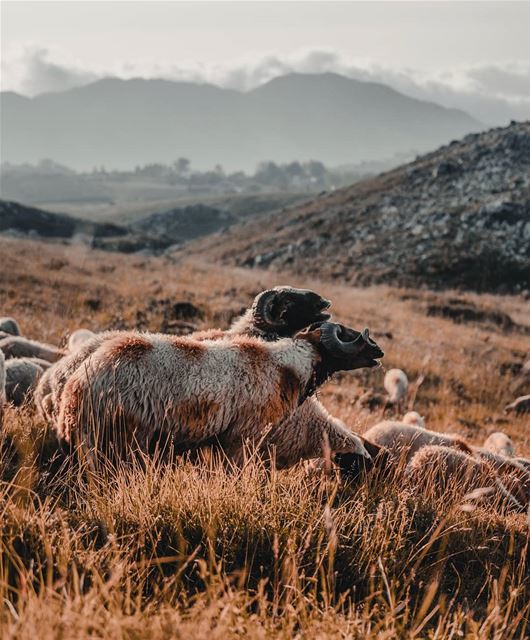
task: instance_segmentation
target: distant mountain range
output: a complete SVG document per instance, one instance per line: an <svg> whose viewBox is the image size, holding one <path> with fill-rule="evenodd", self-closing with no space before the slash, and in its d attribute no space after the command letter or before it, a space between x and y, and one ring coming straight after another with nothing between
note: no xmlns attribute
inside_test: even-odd
<svg viewBox="0 0 530 640"><path fill-rule="evenodd" d="M125 80L109 78L76 89L29 98L10 92L0 94L2 145L1 159L11 163L34 162L46 157L81 170L103 165L109 168L126 168L148 162L171 162L181 156L190 158L195 167L205 169L220 163L228 170L251 169L261 160L284 161L317 159L330 166L383 159L411 150L423 152L482 127L481 123L464 112L411 98L381 84L352 80L336 74L293 74L277 78L247 93L202 84L142 79Z"/></svg>

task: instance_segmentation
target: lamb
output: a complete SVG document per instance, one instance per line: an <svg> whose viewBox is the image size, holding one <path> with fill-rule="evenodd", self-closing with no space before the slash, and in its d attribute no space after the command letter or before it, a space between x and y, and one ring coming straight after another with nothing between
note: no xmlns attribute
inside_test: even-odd
<svg viewBox="0 0 530 640"><path fill-rule="evenodd" d="M67 346L69 354L78 351L81 346L96 335L94 332L88 329L81 328L73 332L69 337Z"/></svg>
<svg viewBox="0 0 530 640"><path fill-rule="evenodd" d="M394 421L382 421L374 426L364 433L364 438L380 446L385 447L396 461L403 455L408 463L420 448L430 445L436 445L459 449L468 454L474 453L471 447L464 439L456 435L446 434L431 431L421 427Z"/></svg>
<svg viewBox="0 0 530 640"><path fill-rule="evenodd" d="M4 354L7 359L12 358L35 357L51 362L55 362L62 358L65 354L64 350L59 349L55 346L27 339L20 336L12 336L0 340L0 349Z"/></svg>
<svg viewBox="0 0 530 640"><path fill-rule="evenodd" d="M493 498L498 503L503 503L522 512L525 508L526 503L521 503L511 490L519 494L514 478L506 477L501 479L496 472L487 462L476 459L470 455L447 446L429 445L421 448L414 454L406 468L407 478L413 487L423 492L432 491L439 496L445 496L449 488L456 489L460 493L474 492L476 496Z"/></svg>
<svg viewBox="0 0 530 640"><path fill-rule="evenodd" d="M79 443L120 457L133 444L145 450L156 436L156 430L170 437L174 445L194 446L216 436L222 437L225 442L260 438L267 423L276 425L293 413L306 398L335 371L376 366L383 353L369 337L367 329L361 333L334 323L326 322L297 333L294 338L284 338L272 343L256 338L240 337L201 341L194 338L127 332L107 340L70 377L64 388L57 428L61 440ZM359 438L356 453L370 458Z"/></svg>
<svg viewBox="0 0 530 640"><path fill-rule="evenodd" d="M384 378L384 385L389 397L389 401L393 404L400 404L406 397L408 389L408 378L404 371L395 368L387 371Z"/></svg>
<svg viewBox="0 0 530 640"><path fill-rule="evenodd" d="M15 336L19 336L21 335L19 326L17 322L13 318L7 317L2 317L0 320L0 334L6 334Z"/></svg>
<svg viewBox="0 0 530 640"><path fill-rule="evenodd" d="M415 411L408 411L404 416L402 420L403 424L408 424L419 427L425 428L425 420L420 414Z"/></svg>
<svg viewBox="0 0 530 640"><path fill-rule="evenodd" d="M504 456L511 458L515 456L515 447L511 438L502 432L493 432L484 442L483 449L494 453L498 453Z"/></svg>

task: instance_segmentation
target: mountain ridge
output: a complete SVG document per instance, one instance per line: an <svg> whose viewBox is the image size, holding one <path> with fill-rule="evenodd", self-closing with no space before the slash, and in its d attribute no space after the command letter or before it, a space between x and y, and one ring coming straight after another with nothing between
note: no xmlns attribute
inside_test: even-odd
<svg viewBox="0 0 530 640"><path fill-rule="evenodd" d="M269 159L278 162L317 159L331 166L359 161L386 158L411 149L423 151L482 127L481 123L464 112L406 96L385 85L357 80L331 74L291 74L275 79L246 93L213 85L153 79L102 79L68 91L42 94L30 99L8 91L0 95L2 106L3 160L13 163L36 162L46 157L75 168L89 169L95 166L123 167L150 162L170 162L181 156L188 156L197 168L209 168L220 163L230 170L254 168L258 162Z"/></svg>

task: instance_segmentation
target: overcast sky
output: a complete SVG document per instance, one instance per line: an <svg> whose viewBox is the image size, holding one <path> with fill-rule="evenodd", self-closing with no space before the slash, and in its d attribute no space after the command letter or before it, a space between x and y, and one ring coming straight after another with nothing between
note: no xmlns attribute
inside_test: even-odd
<svg viewBox="0 0 530 640"><path fill-rule="evenodd" d="M294 70L306 72L336 71L355 78L382 81L408 94L466 109L486 122L502 122L510 118L530 118L530 2L271 2L31 2L2 0L2 89L33 95L43 92L63 90L109 75L155 77L204 81L245 90L276 76Z"/></svg>

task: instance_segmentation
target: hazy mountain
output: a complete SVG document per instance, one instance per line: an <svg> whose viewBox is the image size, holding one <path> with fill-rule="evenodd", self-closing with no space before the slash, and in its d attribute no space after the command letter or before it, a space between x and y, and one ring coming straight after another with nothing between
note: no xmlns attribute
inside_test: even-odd
<svg viewBox="0 0 530 640"><path fill-rule="evenodd" d="M267 159L282 162L315 158L332 165L385 158L411 150L424 151L481 127L480 123L465 113L408 97L384 85L354 80L330 73L315 75L293 74L275 79L247 93L192 83L136 79L132 80L104 79L85 86L60 93L44 94L31 99L9 92L1 95L2 162L35 162L47 157L79 169L89 169L96 165L124 168L148 162L170 162L181 156L190 157L195 167L206 168L221 162L227 169L253 169L259 161Z"/></svg>
<svg viewBox="0 0 530 640"><path fill-rule="evenodd" d="M232 227L228 232L190 245L186 250L237 265L298 272L307 277L328 278L357 284L386 283L399 286L441 288L463 287L483 291L530 291L530 121L467 136L394 170L290 208L277 214Z"/></svg>

